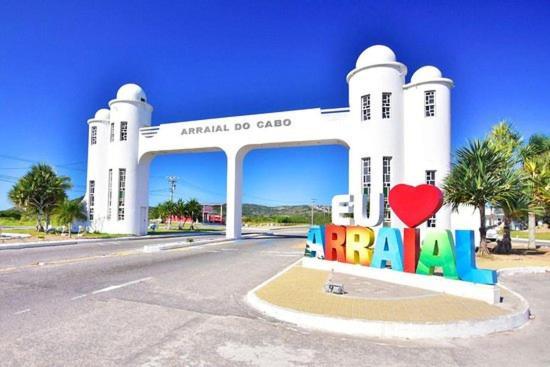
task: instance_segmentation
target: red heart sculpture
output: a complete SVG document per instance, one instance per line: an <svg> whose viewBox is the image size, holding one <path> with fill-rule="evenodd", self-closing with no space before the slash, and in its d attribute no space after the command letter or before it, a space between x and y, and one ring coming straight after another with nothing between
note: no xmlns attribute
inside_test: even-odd
<svg viewBox="0 0 550 367"><path fill-rule="evenodd" d="M426 184L418 185L416 187L404 184L398 184L391 189L389 193L389 205L397 216L408 226L413 228L419 225L428 219L440 209L443 203L443 194L441 190L435 186Z"/></svg>

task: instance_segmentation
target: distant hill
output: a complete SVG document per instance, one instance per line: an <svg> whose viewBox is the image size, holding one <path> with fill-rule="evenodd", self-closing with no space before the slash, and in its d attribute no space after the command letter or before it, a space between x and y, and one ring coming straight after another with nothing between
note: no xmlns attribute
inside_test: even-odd
<svg viewBox="0 0 550 367"><path fill-rule="evenodd" d="M273 216L277 215L281 216L308 215L311 213L311 205L292 205L272 206L268 206L256 204L250 204L244 203L242 209L242 215L246 217L265 216ZM315 205L315 212L324 212L328 213L330 210L329 206L325 205ZM214 206L214 211L219 213L219 206ZM224 204L224 212L227 210Z"/></svg>

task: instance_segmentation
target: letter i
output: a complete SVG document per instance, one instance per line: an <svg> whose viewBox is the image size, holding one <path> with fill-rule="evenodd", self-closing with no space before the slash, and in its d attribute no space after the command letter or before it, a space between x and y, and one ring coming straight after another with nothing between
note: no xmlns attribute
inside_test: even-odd
<svg viewBox="0 0 550 367"><path fill-rule="evenodd" d="M404 228L404 271L410 273L416 273L416 269L419 257L420 247L420 230L417 228Z"/></svg>

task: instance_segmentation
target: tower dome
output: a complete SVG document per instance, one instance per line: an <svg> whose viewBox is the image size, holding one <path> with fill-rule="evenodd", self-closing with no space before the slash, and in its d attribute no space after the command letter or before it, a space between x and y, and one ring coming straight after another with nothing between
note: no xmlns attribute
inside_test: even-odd
<svg viewBox="0 0 550 367"><path fill-rule="evenodd" d="M383 45L374 45L364 50L358 58L356 64L356 68L361 68L373 65L387 63L396 62L396 56L394 52L388 47Z"/></svg>
<svg viewBox="0 0 550 367"><path fill-rule="evenodd" d="M420 68L412 75L411 79L411 83L419 83L433 80L442 78L442 74L440 70L437 68L433 66L427 65L429 66L424 66Z"/></svg>
<svg viewBox="0 0 550 367"><path fill-rule="evenodd" d="M124 85L120 87L117 93L116 99L121 100L139 101L143 102L147 102L146 94L142 88L136 84L130 83Z"/></svg>
<svg viewBox="0 0 550 367"><path fill-rule="evenodd" d="M95 114L95 115L94 119L97 120L105 121L109 121L110 117L110 113L109 109L104 108L100 108Z"/></svg>

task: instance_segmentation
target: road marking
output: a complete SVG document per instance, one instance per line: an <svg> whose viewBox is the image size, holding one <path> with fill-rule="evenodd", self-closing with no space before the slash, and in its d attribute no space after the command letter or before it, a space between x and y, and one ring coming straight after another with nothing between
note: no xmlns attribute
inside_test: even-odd
<svg viewBox="0 0 550 367"><path fill-rule="evenodd" d="M219 250L223 251L237 251L240 249L236 248L224 248Z"/></svg>
<svg viewBox="0 0 550 367"><path fill-rule="evenodd" d="M92 292L92 294L96 294L110 291L124 287L142 282L152 279L152 277L146 277L148 278L144 278L136 280L121 284L117 285L113 285L102 289L97 290Z"/></svg>
<svg viewBox="0 0 550 367"><path fill-rule="evenodd" d="M30 312L30 309L23 309L25 310L18 311L14 313L14 315L18 315L28 312Z"/></svg>
<svg viewBox="0 0 550 367"><path fill-rule="evenodd" d="M83 298L87 296L88 295L84 294L82 295L76 296L70 299L73 301L76 300Z"/></svg>

